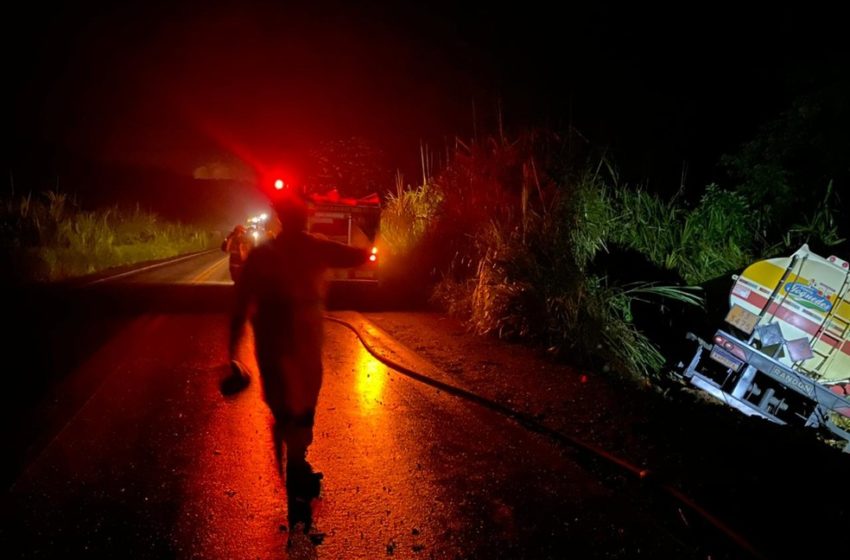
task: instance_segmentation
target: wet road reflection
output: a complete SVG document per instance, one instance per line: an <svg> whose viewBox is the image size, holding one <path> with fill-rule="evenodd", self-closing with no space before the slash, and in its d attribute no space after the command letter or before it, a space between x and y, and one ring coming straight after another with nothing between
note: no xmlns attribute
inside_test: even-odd
<svg viewBox="0 0 850 560"><path fill-rule="evenodd" d="M315 439L308 458L325 476L322 499L316 514L316 527L327 535L323 545L315 548L303 537L287 552L285 495L271 449L270 420L256 378L244 393L225 400L218 391L218 382L226 372L226 316L163 316L133 355L118 353L113 372L14 488L11 503L17 522L13 530L24 557L46 558L81 553L99 557L150 558L382 558L560 558L566 552L582 557L693 556L637 508L598 483L568 455L489 411L478 409L390 371L364 350L352 333L333 323L326 326L325 381L317 411Z"/></svg>
<svg viewBox="0 0 850 560"><path fill-rule="evenodd" d="M360 396L360 400L362 411L367 414L376 410L380 402L389 373L387 367L382 363L377 360L362 347L361 347L357 357L356 370L356 391Z"/></svg>

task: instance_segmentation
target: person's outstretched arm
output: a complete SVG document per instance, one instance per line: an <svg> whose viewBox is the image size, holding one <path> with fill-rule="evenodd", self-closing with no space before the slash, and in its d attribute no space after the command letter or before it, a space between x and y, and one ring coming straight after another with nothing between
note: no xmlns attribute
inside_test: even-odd
<svg viewBox="0 0 850 560"><path fill-rule="evenodd" d="M320 252L326 265L331 268L346 268L358 266L367 262L371 253L366 249L357 247L353 247L334 241L317 239L317 248Z"/></svg>

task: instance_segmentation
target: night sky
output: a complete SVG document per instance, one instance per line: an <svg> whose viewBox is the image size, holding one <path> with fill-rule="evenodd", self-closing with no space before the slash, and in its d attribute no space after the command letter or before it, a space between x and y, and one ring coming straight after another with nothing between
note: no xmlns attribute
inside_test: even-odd
<svg viewBox="0 0 850 560"><path fill-rule="evenodd" d="M613 156L626 180L678 185L683 163L688 167L688 180L700 184L716 178L718 157L752 137L759 125L787 108L794 98L848 68L840 16L806 2L793 9L775 6L757 9L709 2L701 7L651 7L636 3L620 9L601 2L553 7L530 1L512 5L378 2L176 2L169 4L134 2L76 2L59 5L24 3L8 10L4 18L5 114L4 163L20 189L40 190L57 180L78 191L95 191L101 201L133 194L150 177L206 175L224 178L249 177L252 166L297 165L320 142L358 136L385 151L387 164L415 180L420 140L441 150L447 138L472 136L474 113L479 134L495 131L498 106L510 131L537 124L563 130L571 123L599 149ZM136 183L126 176L138 172Z"/></svg>

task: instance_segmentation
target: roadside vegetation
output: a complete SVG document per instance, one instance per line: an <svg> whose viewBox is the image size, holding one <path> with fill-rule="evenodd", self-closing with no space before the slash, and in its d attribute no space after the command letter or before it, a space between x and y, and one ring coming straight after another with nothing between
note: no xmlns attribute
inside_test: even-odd
<svg viewBox="0 0 850 560"><path fill-rule="evenodd" d="M55 281L88 274L118 266L169 257L213 247L218 239L210 234L185 225L163 222L157 215L137 208L129 211L115 207L96 211L83 210L65 194L50 191L40 195L8 196L0 200L0 256L9 265L4 268L12 273L12 281Z"/></svg>
<svg viewBox="0 0 850 560"><path fill-rule="evenodd" d="M838 203L829 180L810 187L805 211L790 212L779 218L766 202L772 182L751 180L726 186L711 184L699 189L681 189L673 198L663 198L639 186L620 183L613 163L566 137L533 131L513 138L495 136L467 144L457 140L447 164L432 176L424 172L420 186L404 188L400 177L386 204L381 233L394 254L397 271L411 278L431 277L433 301L465 321L474 332L543 345L553 354L599 369L609 369L645 382L658 381L670 356L663 347L672 334L680 347L688 321L702 312L705 285L739 271L754 260L791 252L805 242L820 250L843 242L836 219ZM740 159L734 165L752 164Z"/></svg>

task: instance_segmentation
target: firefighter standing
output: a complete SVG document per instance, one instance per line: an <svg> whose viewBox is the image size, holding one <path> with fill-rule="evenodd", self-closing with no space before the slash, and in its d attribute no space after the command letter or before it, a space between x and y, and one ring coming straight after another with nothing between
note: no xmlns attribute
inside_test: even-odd
<svg viewBox="0 0 850 560"><path fill-rule="evenodd" d="M274 417L273 440L278 465L283 471L282 452L286 445L286 484L291 528L297 521L303 521L305 533L311 528L310 500L318 496L320 473L315 473L305 457L312 441L315 411L322 381L323 305L325 269L357 266L367 261L370 253L365 250L318 238L306 232L307 208L303 201L293 195L287 195L274 204L281 223L281 231L275 238L252 251L245 264L237 290L237 302L231 324L230 352L235 375L244 375L241 364L234 359L249 317L253 326L256 356L265 400Z"/></svg>
<svg viewBox="0 0 850 560"><path fill-rule="evenodd" d="M239 280L244 264L251 249L252 242L248 233L245 227L239 224L228 235L222 244L222 250L229 253L229 268L231 277L235 283Z"/></svg>

